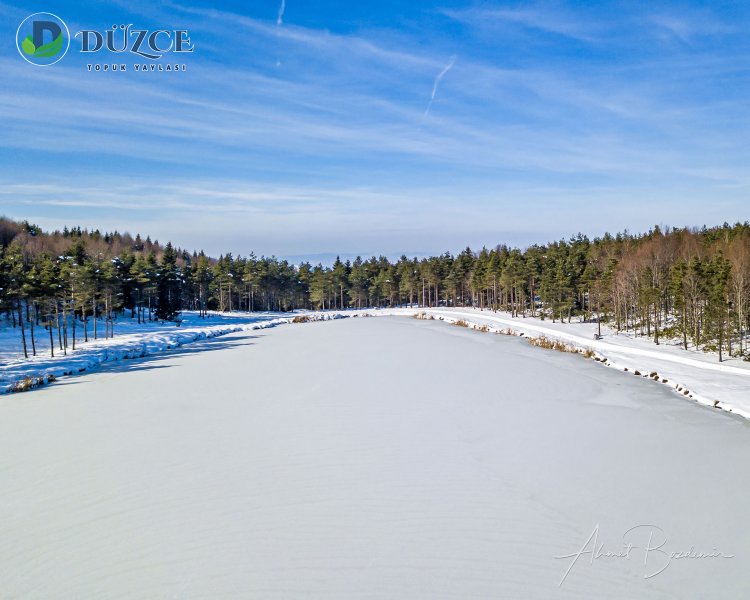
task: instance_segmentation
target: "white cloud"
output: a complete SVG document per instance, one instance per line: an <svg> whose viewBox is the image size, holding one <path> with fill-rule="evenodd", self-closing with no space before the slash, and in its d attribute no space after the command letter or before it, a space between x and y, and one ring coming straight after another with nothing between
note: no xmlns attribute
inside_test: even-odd
<svg viewBox="0 0 750 600"><path fill-rule="evenodd" d="M560 35L584 42L596 42L602 27L593 23L586 16L565 14L553 9L542 7L534 8L510 9L475 8L455 10L444 10L443 14L457 21L478 27L492 27L502 23L543 31Z"/></svg>

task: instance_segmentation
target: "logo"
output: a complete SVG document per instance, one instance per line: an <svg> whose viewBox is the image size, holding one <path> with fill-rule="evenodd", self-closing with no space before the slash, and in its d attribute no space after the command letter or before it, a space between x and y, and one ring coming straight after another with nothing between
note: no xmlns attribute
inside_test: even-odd
<svg viewBox="0 0 750 600"><path fill-rule="evenodd" d="M27 62L39 66L48 66L56 63L64 57L70 47L70 34L67 26L63 20L51 13L40 12L31 15L22 22L17 30L16 39L17 48L20 54Z"/></svg>
<svg viewBox="0 0 750 600"><path fill-rule="evenodd" d="M145 29L134 28L132 24L123 24L114 26L103 33L95 30L83 30L76 33L75 38L81 37L81 53L96 53L106 46L106 50L111 53L118 53L129 52L144 58L156 61L168 53L192 53L194 49L190 39L188 30L177 30L157 29L152 31Z"/></svg>
<svg viewBox="0 0 750 600"><path fill-rule="evenodd" d="M177 62L180 55L194 52L189 30L172 28L142 29L130 24L116 24L105 30L83 29L72 35L64 21L52 13L38 12L24 19L17 30L16 43L19 54L28 62L37 66L50 66L61 60L69 50L73 38L80 39L80 53L89 56L102 53L105 62L85 64L89 72L129 71L144 72L183 72L187 70L187 64ZM136 62L129 65L124 62L126 55ZM168 57L174 57L173 62L167 62Z"/></svg>

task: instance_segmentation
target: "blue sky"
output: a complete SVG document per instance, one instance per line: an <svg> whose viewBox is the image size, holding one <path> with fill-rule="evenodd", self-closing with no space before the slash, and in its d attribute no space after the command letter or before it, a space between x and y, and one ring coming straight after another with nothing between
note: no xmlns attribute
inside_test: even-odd
<svg viewBox="0 0 750 600"><path fill-rule="evenodd" d="M646 231L652 224L697 225L748 220L750 181L750 6L739 2L432 2L384 0L363 2L286 0L280 24L281 0L252 0L215 3L181 0L159 4L144 1L4 3L0 2L0 213L57 229L66 224L141 232L190 248L286 256L425 254L507 242L523 246L584 232L595 235L617 230ZM112 55L83 56L75 39L67 56L53 67L36 68L23 61L15 49L16 27L27 15L39 11L56 13L75 31L128 23L145 28L188 28L195 48L185 73L88 73L86 62L107 62Z"/></svg>

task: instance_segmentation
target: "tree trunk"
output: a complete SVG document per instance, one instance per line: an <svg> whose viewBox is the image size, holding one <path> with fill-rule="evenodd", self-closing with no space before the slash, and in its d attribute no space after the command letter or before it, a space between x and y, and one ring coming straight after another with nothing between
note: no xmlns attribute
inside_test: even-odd
<svg viewBox="0 0 750 600"><path fill-rule="evenodd" d="M23 345L24 357L28 359L28 354L26 341L25 328L23 320L23 315L21 303L21 299L17 299L17 309L18 317L21 329L21 333Z"/></svg>
<svg viewBox="0 0 750 600"><path fill-rule="evenodd" d="M50 341L50 347L51 357L55 358L54 357L54 342L52 328L52 322L51 324L52 317L51 312L48 316L47 325Z"/></svg>
<svg viewBox="0 0 750 600"><path fill-rule="evenodd" d="M67 311L65 301L63 297L63 308L62 312L63 318L63 344L64 354L67 355L68 340L67 329Z"/></svg>
<svg viewBox="0 0 750 600"><path fill-rule="evenodd" d="M686 306L682 312L682 322L683 344L685 350L689 349L688 348L687 333L687 321Z"/></svg>
<svg viewBox="0 0 750 600"><path fill-rule="evenodd" d="M33 305L34 313L34 318L30 319L30 328L32 348L32 356L36 356L35 330L35 322L37 310L36 304L34 301Z"/></svg>
<svg viewBox="0 0 750 600"><path fill-rule="evenodd" d="M71 296L72 305L73 309L72 316L72 350L75 351L76 347L76 318L75 305L75 301L73 296Z"/></svg>
<svg viewBox="0 0 750 600"><path fill-rule="evenodd" d="M59 305L57 301L55 301L55 319L58 337L59 349L63 351L63 346L61 329L60 320L59 309Z"/></svg>

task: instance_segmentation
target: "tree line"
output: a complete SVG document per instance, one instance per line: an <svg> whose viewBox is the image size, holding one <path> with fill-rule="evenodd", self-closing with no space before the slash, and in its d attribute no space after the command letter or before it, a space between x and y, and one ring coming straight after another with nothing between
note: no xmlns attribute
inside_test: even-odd
<svg viewBox="0 0 750 600"><path fill-rule="evenodd" d="M574 317L651 337L656 344L667 338L680 340L686 349L691 346L734 356L747 356L747 333L750 322L750 226L749 222L699 229L654 227L648 233L635 235L627 232L590 239L585 235L521 249L504 245L422 258L402 257L393 262L384 256L343 261L338 259L330 266L305 262L296 265L275 257L223 255L215 258L125 233L104 233L73 228L48 233L29 223L0 219L0 309L9 323L20 331L26 356L35 355L38 335L49 336L51 353L64 352L87 340L113 336L118 318L130 317L140 323L179 320L180 310L194 310L204 317L208 311L289 311L297 309L336 309L403 306L470 306L568 322Z"/></svg>

